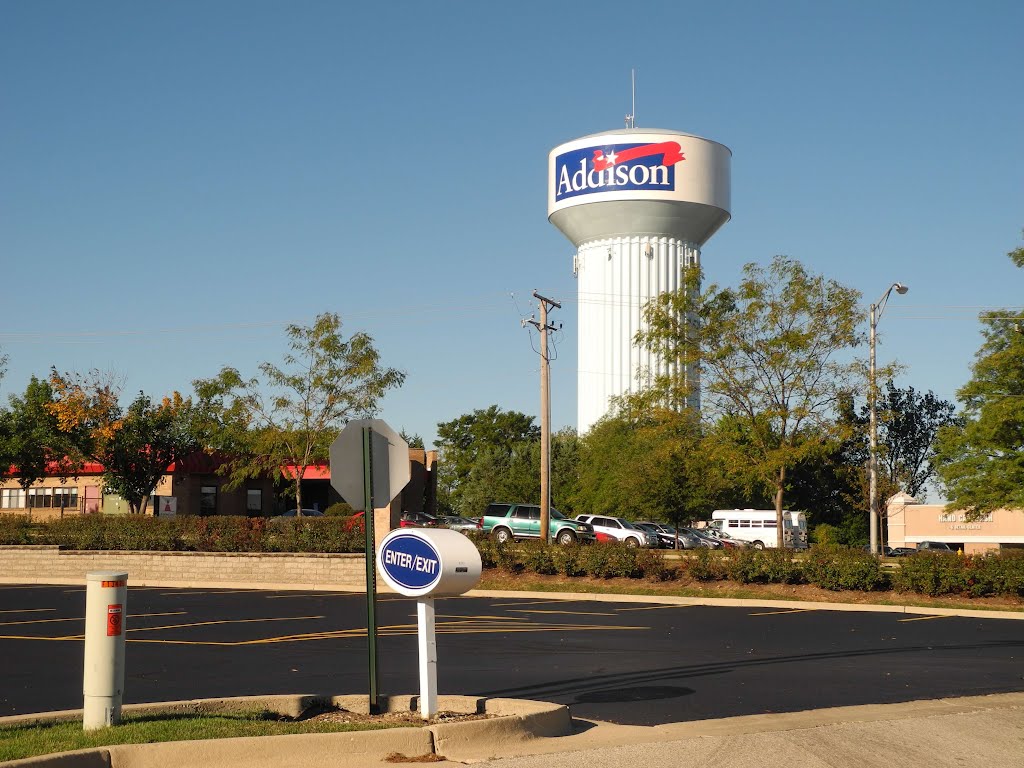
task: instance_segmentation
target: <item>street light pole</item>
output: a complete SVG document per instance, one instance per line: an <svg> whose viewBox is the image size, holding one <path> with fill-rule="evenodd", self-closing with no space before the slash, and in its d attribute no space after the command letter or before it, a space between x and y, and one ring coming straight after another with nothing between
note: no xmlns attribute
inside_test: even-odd
<svg viewBox="0 0 1024 768"><path fill-rule="evenodd" d="M873 554L880 554L879 545L879 515L877 493L877 398L876 375L876 327L889 297L894 288L901 295L906 294L910 288L898 281L890 286L878 302L870 305L869 324L869 390L868 394L869 412L869 461L870 549Z"/></svg>

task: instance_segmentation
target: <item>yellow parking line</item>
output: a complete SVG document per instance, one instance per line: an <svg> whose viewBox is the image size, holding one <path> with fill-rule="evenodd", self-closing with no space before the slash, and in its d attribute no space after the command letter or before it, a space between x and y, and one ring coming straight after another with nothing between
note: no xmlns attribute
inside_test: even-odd
<svg viewBox="0 0 1024 768"><path fill-rule="evenodd" d="M541 610L533 609L528 609L526 610L514 611L523 613L538 614L573 615L607 616L612 616L617 615L613 612L594 612L572 611Z"/></svg>
<svg viewBox="0 0 1024 768"><path fill-rule="evenodd" d="M478 620L517 621L529 621L524 617L496 616L488 615L471 616L460 615L436 614L435 619L446 619L467 621Z"/></svg>
<svg viewBox="0 0 1024 768"><path fill-rule="evenodd" d="M220 620L216 620L150 627L128 627L125 632L152 631L170 629L229 624L258 623L278 621L316 620L325 618L325 616L303 616L301 617L279 617L252 619Z"/></svg>
<svg viewBox="0 0 1024 768"><path fill-rule="evenodd" d="M37 619L0 622L0 626L7 626L46 623L51 623L73 621L84 621L84 617L69 617L67 618L59 618ZM184 615L184 611L175 612L144 614L129 614L127 618L135 618L159 616Z"/></svg>
<svg viewBox="0 0 1024 768"><path fill-rule="evenodd" d="M939 619L949 617L942 615L929 615L925 616L921 616L912 618L899 619L898 622L906 622L926 620Z"/></svg>
<svg viewBox="0 0 1024 768"><path fill-rule="evenodd" d="M160 596L170 596L193 595L204 595L209 594L209 592L203 591L188 591L168 592L160 593L159 597Z"/></svg>
<svg viewBox="0 0 1024 768"><path fill-rule="evenodd" d="M554 603L564 603L568 601L548 599L550 600L521 601L502 603L492 603L492 607L520 606L527 605L549 604Z"/></svg>
<svg viewBox="0 0 1024 768"><path fill-rule="evenodd" d="M356 593L342 592L324 591L304 594L266 595L267 599L282 599L308 597L319 597L337 595L343 595L354 594Z"/></svg>
<svg viewBox="0 0 1024 768"><path fill-rule="evenodd" d="M795 613L808 612L815 609L788 609L790 610L785 610L748 614L751 616L757 616L774 615Z"/></svg>
<svg viewBox="0 0 1024 768"><path fill-rule="evenodd" d="M682 608L690 608L695 606L687 605L662 604L658 605L640 607L624 608L616 609L620 612L631 611L655 610L659 609Z"/></svg>

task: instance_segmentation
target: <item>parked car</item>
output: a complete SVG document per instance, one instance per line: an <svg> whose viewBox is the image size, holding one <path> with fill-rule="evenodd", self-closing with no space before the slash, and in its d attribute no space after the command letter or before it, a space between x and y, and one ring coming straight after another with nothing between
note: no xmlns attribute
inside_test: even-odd
<svg viewBox="0 0 1024 768"><path fill-rule="evenodd" d="M584 514L576 516L575 520L591 525L596 533L609 535L622 542L628 547L659 547L659 541L656 534L635 526L623 518Z"/></svg>
<svg viewBox="0 0 1024 768"><path fill-rule="evenodd" d="M895 547L885 546L885 555L889 557L901 557L908 556L915 553L918 550L908 547Z"/></svg>
<svg viewBox="0 0 1024 768"><path fill-rule="evenodd" d="M309 508L311 509L302 508L301 511L301 517L323 517L324 514L321 510ZM287 518L292 518L297 517L297 509L292 508L275 517L274 519Z"/></svg>
<svg viewBox="0 0 1024 768"><path fill-rule="evenodd" d="M477 530L477 521L462 517L449 515L450 516L440 516L437 518L442 526L465 533L465 532Z"/></svg>
<svg viewBox="0 0 1024 768"><path fill-rule="evenodd" d="M677 531L673 526L665 524L646 521L637 521L632 524L655 533L662 548L675 549L677 540ZM695 536L679 531L678 536L679 549L694 549L702 546L699 539Z"/></svg>
<svg viewBox="0 0 1024 768"><path fill-rule="evenodd" d="M440 519L431 515L420 512L403 512L400 518L400 527L444 527Z"/></svg>
<svg viewBox="0 0 1024 768"><path fill-rule="evenodd" d="M657 542L657 548L674 548L674 537L662 532L655 524L648 521L634 521L632 524L636 527L649 533L653 534Z"/></svg>
<svg viewBox="0 0 1024 768"><path fill-rule="evenodd" d="M415 512L403 512L400 518L399 527L444 527L438 518L428 514ZM364 513L361 511L357 511L352 516L345 519L345 526L347 530L353 530L357 525L360 530L364 530Z"/></svg>
<svg viewBox="0 0 1024 768"><path fill-rule="evenodd" d="M722 549L724 546L722 541L714 538L701 530L681 527L678 531L685 532L694 536L697 538L701 546L711 549Z"/></svg>
<svg viewBox="0 0 1024 768"><path fill-rule="evenodd" d="M917 544L916 552L928 552L949 553L953 553L954 551L949 545L943 542L923 541Z"/></svg>
<svg viewBox="0 0 1024 768"><path fill-rule="evenodd" d="M491 503L477 524L477 530L492 535L500 544L520 539L541 539L541 513L539 505L525 504ZM587 543L595 541L594 528L588 524L567 518L552 506L549 511L549 540L564 545L576 542Z"/></svg>
<svg viewBox="0 0 1024 768"><path fill-rule="evenodd" d="M704 529L700 529L702 533L720 542L724 548L731 549L744 549L752 547L752 543L737 539L731 536L728 532L711 527Z"/></svg>

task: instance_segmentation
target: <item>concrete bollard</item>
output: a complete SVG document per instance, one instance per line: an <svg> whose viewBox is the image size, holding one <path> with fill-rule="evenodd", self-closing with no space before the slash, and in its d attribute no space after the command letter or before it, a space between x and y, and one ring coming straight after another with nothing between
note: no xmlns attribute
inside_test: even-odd
<svg viewBox="0 0 1024 768"><path fill-rule="evenodd" d="M85 653L83 688L84 699L83 718L84 730L94 730L120 723L125 667L125 626L128 572L89 572L87 579L84 653Z"/></svg>

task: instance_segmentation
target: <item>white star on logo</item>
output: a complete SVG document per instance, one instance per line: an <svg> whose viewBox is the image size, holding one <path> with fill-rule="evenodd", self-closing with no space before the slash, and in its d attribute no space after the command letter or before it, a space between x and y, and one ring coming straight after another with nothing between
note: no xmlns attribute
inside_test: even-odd
<svg viewBox="0 0 1024 768"><path fill-rule="evenodd" d="M617 158L617 154L613 151L605 155L605 159L608 165L614 165Z"/></svg>

